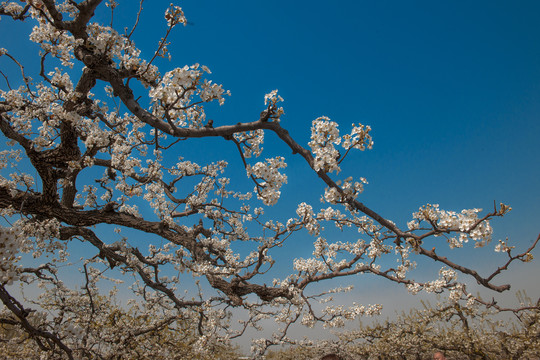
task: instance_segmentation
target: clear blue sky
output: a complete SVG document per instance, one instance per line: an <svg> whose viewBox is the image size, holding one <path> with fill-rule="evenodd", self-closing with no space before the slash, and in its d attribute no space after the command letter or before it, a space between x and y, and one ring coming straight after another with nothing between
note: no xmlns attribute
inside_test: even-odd
<svg viewBox="0 0 540 360"><path fill-rule="evenodd" d="M218 125L255 120L262 108L263 95L276 88L284 98L285 115L281 121L301 143L308 144L312 119L325 114L338 123L345 132L352 122L372 125L375 144L374 149L354 157L343 173L366 177L369 183L361 200L384 216L404 226L419 206L429 202L450 210L479 207L490 211L494 201L510 204L514 210L505 218L494 222L494 242L507 236L522 248L528 247L540 232L540 26L540 1L338 1L232 1L186 0L180 4L191 24L175 32L171 48L174 65L200 63L211 67L213 78L233 94L212 116ZM310 198L315 207L322 187L315 177L292 178L306 170L303 160L288 153L290 183L282 191L291 211L299 202ZM398 306L387 295L386 283L359 278L353 295L374 302L382 299L388 307ZM504 279L514 283L513 289L529 288L530 295L538 296L540 266L536 264L527 268L515 266L513 275ZM495 257L491 245L488 251L478 253L463 251L457 254L466 264L478 266L485 273L503 258ZM279 255L286 259L311 256L310 239L298 239ZM266 156L275 155L281 148L266 145ZM153 4L157 16L161 16L162 8ZM219 147L214 153L221 155L223 148ZM436 272L440 265L430 264Z"/></svg>
<svg viewBox="0 0 540 360"><path fill-rule="evenodd" d="M214 117L218 124L254 120L260 111L264 94L276 88L285 99L283 123L301 142L307 143L312 119L326 114L347 132L352 121L372 125L375 144L374 150L361 154L348 169L370 181L362 200L389 218L404 221L423 203L432 202L453 210L474 207L491 209L494 200L510 204L515 209L508 217L495 223L496 239L508 236L526 246L540 231L540 23L540 1L341 1L332 3L325 1L233 1L186 0L180 4L192 24L175 32L171 51L178 64L199 62L211 67L213 79L231 90L232 95ZM291 158L288 173L294 177L296 161ZM295 194L305 188L291 183L289 191ZM160 16L161 8L156 4L153 10ZM298 171L302 165L298 158Z"/></svg>
<svg viewBox="0 0 540 360"><path fill-rule="evenodd" d="M360 200L402 226L420 206L429 202L450 210L478 207L490 210L494 201L507 203L514 209L506 218L496 221L494 241L507 236L522 248L530 245L540 231L540 24L540 2L535 0L519 1L302 1L252 1L186 0L180 3L191 25L176 29L171 39L172 62L164 64L165 68L196 63L207 65L214 73L209 77L231 91L232 95L222 107L212 107L208 110L216 125L256 120L263 107L263 95L276 88L285 99L282 123L300 143L307 145L312 120L324 114L339 123L343 131L348 131L352 122L372 125L375 148L356 157L344 168L344 173L367 178L369 184ZM163 13L171 0L147 1L135 42L149 58L164 30ZM315 176L293 181L294 177L307 169L302 160L287 153L291 181L283 190L286 205L292 206L323 189ZM122 2L117 10L116 21L130 25L137 10L136 1ZM537 282L531 288L540 288L538 265L532 265L525 274L511 278ZM492 255L469 259L487 270ZM227 151L220 147L204 149L210 159ZM266 144L268 158L283 148ZM303 245L295 248L306 257L312 251ZM8 22L0 21L0 33L6 34ZM2 42L8 43L9 39L2 34ZM239 163L230 162L241 171ZM533 254L540 258L539 249Z"/></svg>

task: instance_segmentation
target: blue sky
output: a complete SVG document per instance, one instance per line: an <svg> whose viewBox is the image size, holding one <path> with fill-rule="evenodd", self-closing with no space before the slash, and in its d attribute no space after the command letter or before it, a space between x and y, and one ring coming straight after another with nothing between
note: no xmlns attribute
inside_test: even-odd
<svg viewBox="0 0 540 360"><path fill-rule="evenodd" d="M496 1L342 1L333 3L322 1L187 1L180 3L191 25L175 31L170 48L174 61L169 66L196 63L206 64L213 72L211 78L231 91L232 96L211 115L217 125L255 120L262 108L264 94L276 88L285 99L283 123L300 143L307 144L312 120L324 114L339 123L343 132L349 131L352 122L372 125L375 144L373 150L358 154L345 166L343 174L366 177L369 183L360 200L387 218L403 226L417 208L426 203L438 203L449 211L480 207L490 211L495 201L510 204L514 209L507 217L494 221L494 241L508 237L521 249L528 247L540 232L540 145L540 26L537 20L540 13L540 3L533 1L510 2ZM400 307L413 306L418 299L404 297L406 291L373 278L343 279L343 284L356 283L355 291L349 295L355 301L384 302L388 315ZM299 201L310 201L317 207L317 198L323 187L315 177L305 176L306 166L301 158L291 156L287 150L289 184L283 190L284 206L291 212ZM540 296L539 267L537 263L526 267L517 265L502 280L514 284L506 298L512 302L514 290L525 288L532 297ZM476 266L485 274L504 259L493 254L492 245L484 251L458 251L453 256L466 264ZM286 261L310 256L312 239L295 238L277 256ZM268 136L265 156L277 155L283 149ZM215 151L206 147L209 157L222 155L225 148L217 144ZM436 273L440 266L432 262L424 265ZM160 17L162 9L156 5L150 10ZM242 173L241 163L230 161Z"/></svg>
<svg viewBox="0 0 540 360"><path fill-rule="evenodd" d="M365 177L370 182L360 200L387 218L403 226L420 205L430 202L450 210L478 207L490 210L494 201L510 204L514 210L506 217L494 222L494 241L508 236L521 249L528 247L540 232L540 29L540 2L536 1L298 1L250 1L186 0L180 3L191 25L176 29L171 38L172 62L162 63L164 69L196 63L207 65L213 72L210 78L232 92L222 107L209 107L208 112L216 125L256 120L263 107L263 95L276 88L285 99L282 123L301 144L307 145L312 120L324 114L339 123L342 131L347 132L353 122L371 125L375 144L373 150L357 154L344 168L343 174ZM289 184L283 189L283 204L293 212L299 201L311 200L315 205L323 187L314 174L304 175L307 168L302 159L287 152ZM148 58L165 29L163 13L170 1L147 1L135 41ZM514 288L529 287L531 296L540 289L539 264L518 268L508 280L516 282ZM137 1L120 2L115 18L122 26L132 24ZM458 255L484 269L493 268L492 247L480 257L464 250ZM229 152L227 143L216 141L199 156L212 159ZM265 156L274 156L283 150L276 138L268 137ZM288 254L308 256L311 251L300 240ZM233 157L229 162L244 176L239 159ZM0 33L6 34L8 22L0 20ZM26 49L0 45L23 55ZM384 281L378 290L387 295ZM9 43L10 39L4 35L1 43Z"/></svg>
<svg viewBox="0 0 540 360"><path fill-rule="evenodd" d="M538 1L507 2L503 1L344 1L332 3L320 1L227 2L187 0L181 4L191 24L173 34L171 50L174 59L187 64L197 62L211 67L213 79L231 90L232 95L215 115L217 124L254 120L260 111L264 94L276 88L285 99L283 123L305 145L309 139L311 120L324 114L339 123L343 131L348 131L350 124L360 122L371 125L375 143L374 149L357 156L346 171L365 177L370 181L361 200L389 218L404 222L420 205L430 202L455 210L474 207L492 209L493 201L509 203L514 209L507 218L495 222L496 239L508 236L523 245L529 244L540 233L540 148L538 141L540 129L540 26L537 21L540 10ZM303 171L301 159L290 159L289 176ZM290 183L289 190L293 195L307 187Z"/></svg>

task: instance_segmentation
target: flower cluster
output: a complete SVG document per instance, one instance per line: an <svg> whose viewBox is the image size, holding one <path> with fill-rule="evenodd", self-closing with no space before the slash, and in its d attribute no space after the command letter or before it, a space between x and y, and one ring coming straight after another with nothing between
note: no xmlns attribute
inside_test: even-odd
<svg viewBox="0 0 540 360"><path fill-rule="evenodd" d="M75 39L74 36L65 31L59 30L43 18L39 18L39 25L35 26L34 27L30 36L30 40L40 45L43 54L47 53L61 60L63 66L73 67L74 53L75 47L84 44L81 39Z"/></svg>
<svg viewBox="0 0 540 360"><path fill-rule="evenodd" d="M302 203L298 205L296 212L300 219L299 220L308 231L312 235L316 236L320 234L320 225L315 215L312 206L305 203ZM291 228L293 223L295 223L295 219L290 219L288 223L288 228Z"/></svg>
<svg viewBox="0 0 540 360"><path fill-rule="evenodd" d="M311 130L311 140L309 144L315 157L314 158L313 168L317 171L321 170L325 172L340 172L341 170L339 165L347 155L350 149L354 148L360 150L371 149L373 145L373 141L369 133L371 129L370 126L365 126L361 124L355 125L353 123L351 133L340 137L337 123L331 120L327 117L323 116L313 120ZM339 153L335 146L340 144L345 150L344 154Z"/></svg>
<svg viewBox="0 0 540 360"><path fill-rule="evenodd" d="M262 180L261 183L256 186L254 191L257 193L257 197L263 201L267 205L272 205L276 204L281 194L280 190L283 184L287 183L287 175L279 173L279 169L287 167L283 157L276 157L274 158L266 159L266 163L258 162L252 166L248 165L246 169L248 176L252 176L257 180Z"/></svg>
<svg viewBox="0 0 540 360"><path fill-rule="evenodd" d="M235 139L238 143L243 144L243 154L245 158L249 158L252 156L259 157L263 151L262 145L264 142L264 130L255 130L255 131L235 133L234 136Z"/></svg>
<svg viewBox="0 0 540 360"><path fill-rule="evenodd" d="M366 149L371 149L373 146L373 141L371 135L368 133L371 131L371 127L369 125L357 124L359 125L352 124L352 129L351 134L347 134L343 136L342 147L347 150L354 148L362 151Z"/></svg>
<svg viewBox="0 0 540 360"><path fill-rule="evenodd" d="M437 231L444 232L456 232L460 234L458 238L452 237L447 240L451 248L462 247L464 243L468 242L469 238L475 240L475 247L482 247L491 241L493 231L488 220L482 220L478 218L478 214L483 209L465 209L458 213L452 211L440 210L438 204L427 204L419 209L419 211L413 214L414 220L408 223L409 230L419 229L421 222L426 222Z"/></svg>
<svg viewBox="0 0 540 360"><path fill-rule="evenodd" d="M166 10L165 14L165 18L167 21L169 27L172 27L180 23L186 25L187 21L184 15L184 13L181 7L171 4L169 8Z"/></svg>
<svg viewBox="0 0 540 360"><path fill-rule="evenodd" d="M267 107L267 109L262 113L268 115L268 117L273 119L274 121L279 122L280 118L284 113L283 107L278 107L277 104L284 101L282 97L277 94L278 90L274 90L269 93L265 95L264 102Z"/></svg>
<svg viewBox="0 0 540 360"><path fill-rule="evenodd" d="M0 283L10 285L15 281L21 280L21 268L15 264L20 261L21 257L18 254L22 245L22 238L12 229L0 227Z"/></svg>
<svg viewBox="0 0 540 360"><path fill-rule="evenodd" d="M312 122L311 135L311 140L309 144L315 156L313 167L316 171L332 172L334 171L339 172L340 168L338 162L340 155L339 151L333 146L341 144L341 138L339 135L338 124L332 121L327 117L320 117Z"/></svg>
<svg viewBox="0 0 540 360"><path fill-rule="evenodd" d="M351 320L355 319L360 316L371 316L378 315L382 312L382 307L380 304L370 305L367 307L363 305L358 305L354 303L351 307L335 306L337 305L327 306L322 312L330 316L331 320L327 321L323 326L333 328L339 327L343 327L345 324L345 320Z"/></svg>
<svg viewBox="0 0 540 360"><path fill-rule="evenodd" d="M0 4L0 9L7 14L8 14L12 16L16 16L23 12L23 7L17 3L15 2L7 2L7 1Z"/></svg>
<svg viewBox="0 0 540 360"><path fill-rule="evenodd" d="M343 181L339 180L335 183L341 188L341 192L337 189L333 187L326 187L324 196L320 201L325 201L331 204L336 204L344 200L342 199L344 198L348 199L353 198L357 198L364 190L364 185L368 183L366 179L362 177L359 180L361 181L353 181L353 177L348 177Z"/></svg>
<svg viewBox="0 0 540 360"><path fill-rule="evenodd" d="M203 102L208 102L216 100L221 104L225 102L224 95L230 95L230 92L223 89L221 85L213 83L207 80L202 81L203 73L210 72L206 66L201 66L196 64L191 66L185 66L181 68L176 68L164 74L158 84L149 91L149 96L151 97L153 105L153 115L160 117L166 117L172 121L175 126L180 127L188 126L193 127L201 127L205 118L205 114L202 106L196 106L192 103L194 96L198 95Z"/></svg>

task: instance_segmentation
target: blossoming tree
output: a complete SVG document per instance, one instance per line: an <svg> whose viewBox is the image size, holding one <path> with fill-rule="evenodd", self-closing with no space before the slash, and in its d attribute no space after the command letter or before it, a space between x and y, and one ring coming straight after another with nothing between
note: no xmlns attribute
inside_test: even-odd
<svg viewBox="0 0 540 360"><path fill-rule="evenodd" d="M444 351L449 359L535 359L540 351L540 309L522 294L518 293L520 308L504 309L496 306L489 308L475 306L465 306L459 302L443 302L434 306L424 302L422 308L403 313L383 323L379 322L369 325L361 324L357 330L340 332L335 340L314 341L307 339L295 346L284 350L268 352L267 359L280 359L284 360L301 359L318 359L329 353L335 353L345 359L431 359L436 350ZM500 311L510 311L518 316L511 318L501 318Z"/></svg>
<svg viewBox="0 0 540 360"><path fill-rule="evenodd" d="M187 22L182 9L172 4L165 12L166 32L150 58L143 58L133 39L138 24L122 32L92 19L98 6L108 7L113 15L117 2L32 0L24 2L0 2L1 17L35 24L29 38L40 50L32 60L40 65L31 77L23 61L1 48L0 56L20 70L6 75L0 91L0 129L7 145L1 152L0 207L5 222L1 230L0 297L5 307L0 322L21 330L45 352L69 358L114 356L145 334L167 334L188 324L197 341L191 345L196 350L241 336L270 318L282 326L269 338L253 340L253 355L262 354L268 346L291 341L286 335L291 324L341 326L345 320L380 313L380 305L365 306L353 303L346 307L328 302L328 295L349 289L337 288L320 293L313 285L340 277L373 274L386 281L402 284L411 292L447 292L451 301L483 302L470 294L457 276L464 273L486 288L500 293L510 288L493 280L514 261L530 261L532 248L515 255L509 243L500 241L495 250L509 254L507 262L486 276L436 251L444 245L451 248L488 245L492 234L490 219L505 215L511 208L502 203L487 214L475 209L451 212L429 203L414 213L406 228L400 227L358 200L366 181L341 174L341 166L353 152L372 148L371 127L356 123L343 135L335 122L323 116L313 121L310 143L302 146L280 121L284 113L277 90L265 95L261 113L240 123L228 123L226 119L208 120L204 105L211 102L223 103L229 94L222 86L207 79L209 68L196 64L161 73L155 64L157 58L169 57L167 39L172 29ZM264 209L280 202L281 188L287 181L285 156L262 158L264 137L272 132L313 170L307 175L320 179L326 188L320 210L304 201L297 206L295 216L283 222L265 217ZM227 170L227 159L205 164L176 150L184 143L215 137L237 150L251 185L239 191ZM114 313L113 308L106 310L97 282L107 278L130 283L132 319L144 319L110 332L105 340L96 333L104 314ZM287 240L305 230L314 238L312 258L295 260L288 276L267 281L279 260L271 257L276 248L288 246ZM431 258L443 266L431 281L417 281L410 273L419 258ZM359 235L348 239L325 239L324 225L333 224L340 229L355 229ZM13 285L17 282L23 289L39 287L40 295L23 300ZM62 278L75 272L80 272L80 284L75 288ZM138 356L157 356L151 345L137 347ZM245 316L236 322L237 309L245 309ZM188 287L189 277L197 280Z"/></svg>

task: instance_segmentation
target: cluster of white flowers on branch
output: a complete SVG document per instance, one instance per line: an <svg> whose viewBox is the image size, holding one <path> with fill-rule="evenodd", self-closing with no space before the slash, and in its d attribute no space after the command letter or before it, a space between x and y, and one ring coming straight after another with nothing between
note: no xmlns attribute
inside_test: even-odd
<svg viewBox="0 0 540 360"><path fill-rule="evenodd" d="M8 80L0 89L0 131L9 148L0 152L0 207L6 228L1 229L0 297L9 315L0 320L28 334L42 352L69 357L106 357L125 348L127 358L144 350L149 354L164 342L176 341L182 332L190 333L188 354L203 352L260 328L270 318L282 327L267 339L253 341L253 354L262 355L268 346L292 342L286 335L294 323L340 327L348 320L380 313L380 305L334 305L332 294L350 291L350 286L314 292L315 284L346 276L369 274L406 286L412 293L448 291L451 300L488 305L470 295L458 280L459 273L470 276L487 289L502 291L510 286L494 284L493 279L515 261L531 261L534 245L524 253L513 255L508 239L495 248L509 255L507 262L486 277L438 253L437 237L445 236L450 248L466 246L469 238L478 246L488 245L492 235L490 220L511 210L505 204L480 218L480 210L446 211L433 204L421 207L405 230L359 201L367 181L363 178L339 177L343 161L357 151L373 147L369 126L353 123L351 133L340 136L337 123L323 116L313 121L308 149L297 142L284 126L282 100L276 89L265 96L262 112L251 121L227 125L222 119L206 120L205 104L212 101L222 105L229 92L206 78L211 70L200 64L178 67L161 74L154 62L156 58L168 58L167 38L176 25L188 23L181 8L173 5L165 11L165 31L150 59L144 59L136 46L137 24L128 34L115 30L113 21L108 25L92 22L101 0L70 1L32 0L23 5L6 1L0 2L1 21L22 21L35 23L29 39L40 48L34 79L27 75L22 63L2 48L0 60L13 62L21 71L20 87L12 88ZM303 201L289 219L285 208L284 219L268 219L263 206L278 205L286 183L312 175L326 185L321 209ZM213 138L237 149L249 178L254 184L242 189L244 177L229 171L227 158L204 162L192 146L196 138ZM258 162L268 131L306 161L308 172L291 180L286 174L286 156L270 156ZM276 264L275 249L288 246L292 237L314 236L312 258L296 258L292 264ZM135 299L129 311L104 301L98 290L101 281L125 287ZM416 281L411 272L423 256L440 262L444 266L434 280ZM12 283L42 288L42 296L26 299L27 308L9 292ZM78 269L82 285L73 290L62 279L65 269ZM330 225L344 234L336 241L325 232ZM243 309L247 317L234 322L232 308ZM112 0L106 4L112 14L123 5ZM129 323L128 330L113 332L114 324ZM109 324L107 334L98 337L95 330ZM140 339L152 333L155 345ZM166 358L169 346L158 355Z"/></svg>
<svg viewBox="0 0 540 360"><path fill-rule="evenodd" d="M325 172L341 172L339 164L343 161L351 149L363 150L372 148L373 144L372 138L369 134L371 128L362 124L354 125L351 134L347 134L342 137L339 136L338 124L327 117L321 117L313 121L311 132L311 140L309 144L315 156L313 167L316 171L322 170ZM336 149L334 145L339 145L341 144L345 151L343 155Z"/></svg>

